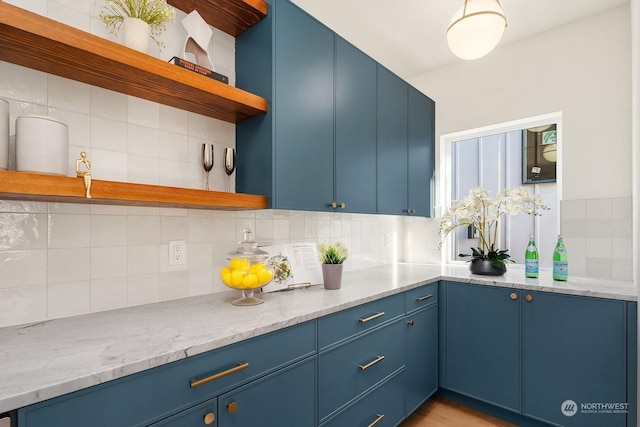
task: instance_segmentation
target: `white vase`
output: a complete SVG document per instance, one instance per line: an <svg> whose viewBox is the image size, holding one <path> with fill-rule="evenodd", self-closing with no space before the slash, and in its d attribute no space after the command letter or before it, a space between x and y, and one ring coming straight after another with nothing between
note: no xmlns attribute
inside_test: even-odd
<svg viewBox="0 0 640 427"><path fill-rule="evenodd" d="M128 17L123 20L125 43L126 46L144 53L148 53L149 47L149 43L151 36L151 28L149 24L137 18Z"/></svg>

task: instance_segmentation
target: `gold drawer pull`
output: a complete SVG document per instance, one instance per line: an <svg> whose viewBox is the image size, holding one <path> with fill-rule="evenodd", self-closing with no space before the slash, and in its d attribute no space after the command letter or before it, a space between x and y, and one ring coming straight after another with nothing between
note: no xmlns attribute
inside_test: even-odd
<svg viewBox="0 0 640 427"><path fill-rule="evenodd" d="M512 300L517 300L518 296L516 293L512 293L511 292L510 297Z"/></svg>
<svg viewBox="0 0 640 427"><path fill-rule="evenodd" d="M416 298L416 301L420 302L423 301L427 300L433 297L435 295L431 294L429 294L424 296Z"/></svg>
<svg viewBox="0 0 640 427"><path fill-rule="evenodd" d="M529 302L533 301L533 296L528 294L525 297L526 301Z"/></svg>
<svg viewBox="0 0 640 427"><path fill-rule="evenodd" d="M190 387L195 388L205 384L216 380L229 375L245 369L249 367L249 362L239 364L235 367L199 380L191 379L190 382Z"/></svg>
<svg viewBox="0 0 640 427"><path fill-rule="evenodd" d="M377 418L376 419L373 423L369 424L369 426L367 427L372 427L376 426L379 422L381 422L384 417L384 415L382 414L376 414Z"/></svg>
<svg viewBox="0 0 640 427"><path fill-rule="evenodd" d="M359 369L363 371L384 360L385 356L377 356L374 360L363 366L364 365L359 365Z"/></svg>
<svg viewBox="0 0 640 427"><path fill-rule="evenodd" d="M238 407L238 406L237 402L233 401L227 404L227 410L229 414L233 414L237 411Z"/></svg>
<svg viewBox="0 0 640 427"><path fill-rule="evenodd" d="M360 324L361 323L365 323L369 321L373 320L382 316L384 316L385 313L384 312L380 312L378 313L363 319L359 319Z"/></svg>
<svg viewBox="0 0 640 427"><path fill-rule="evenodd" d="M214 413L210 412L204 416L204 420L203 421L205 425L210 425L214 423L215 417Z"/></svg>

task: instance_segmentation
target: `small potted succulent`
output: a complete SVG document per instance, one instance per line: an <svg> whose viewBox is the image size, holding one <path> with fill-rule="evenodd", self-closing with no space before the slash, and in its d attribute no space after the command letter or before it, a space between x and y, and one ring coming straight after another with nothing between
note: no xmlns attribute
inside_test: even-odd
<svg viewBox="0 0 640 427"><path fill-rule="evenodd" d="M343 265L349 255L347 247L341 242L337 242L332 245L321 243L318 246L320 260L322 264L323 280L325 289L340 289L342 276Z"/></svg>
<svg viewBox="0 0 640 427"><path fill-rule="evenodd" d="M146 53L148 49L148 39L152 39L161 50L165 45L157 38L166 28L166 24L175 21L175 9L167 4L165 0L106 0L105 5L99 16L111 34L117 37L120 29L124 24L125 36L125 45L132 48Z"/></svg>

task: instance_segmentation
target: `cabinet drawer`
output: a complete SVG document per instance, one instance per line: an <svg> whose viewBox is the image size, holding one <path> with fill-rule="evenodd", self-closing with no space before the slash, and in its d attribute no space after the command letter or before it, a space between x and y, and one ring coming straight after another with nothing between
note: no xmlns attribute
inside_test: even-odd
<svg viewBox="0 0 640 427"><path fill-rule="evenodd" d="M406 311L409 312L425 307L438 301L438 282L419 287L405 292Z"/></svg>
<svg viewBox="0 0 640 427"><path fill-rule="evenodd" d="M398 320L386 326L366 334L351 342L325 352L319 356L319 416L321 420L339 409L344 405L400 368L404 366L404 348L405 320Z"/></svg>
<svg viewBox="0 0 640 427"><path fill-rule="evenodd" d="M313 321L288 328L139 373L23 408L19 412L19 426L35 427L57 425L89 425L93 427L133 426L144 425L160 420L178 411L183 410L248 381L252 380L302 358L315 353L315 325ZM219 373L219 378L196 387L190 387L190 381L208 378Z"/></svg>
<svg viewBox="0 0 640 427"><path fill-rule="evenodd" d="M404 302L402 293L393 296L385 298L365 304L318 319L318 338L319 346L321 350L362 332L369 330L377 326L390 321L404 314Z"/></svg>
<svg viewBox="0 0 640 427"><path fill-rule="evenodd" d="M351 406L333 418L327 421L322 427L342 427L346 426L355 427L368 427L374 425L377 427L387 427L396 426L404 417L404 388L403 379L405 375L405 371L400 371L391 378L376 388L368 394L363 396Z"/></svg>

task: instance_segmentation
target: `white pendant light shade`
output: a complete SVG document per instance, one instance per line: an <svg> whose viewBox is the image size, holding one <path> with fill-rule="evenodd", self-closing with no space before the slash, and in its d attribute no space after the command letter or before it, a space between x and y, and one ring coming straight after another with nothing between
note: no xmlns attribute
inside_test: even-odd
<svg viewBox="0 0 640 427"><path fill-rule="evenodd" d="M447 42L452 52L461 59L470 60L477 59L484 56L493 50L500 41L507 25L507 21L501 6L498 0L465 0L465 4L454 14L447 31Z"/></svg>

